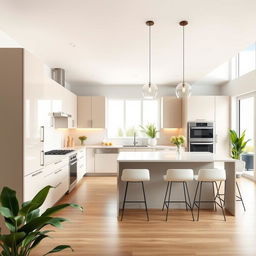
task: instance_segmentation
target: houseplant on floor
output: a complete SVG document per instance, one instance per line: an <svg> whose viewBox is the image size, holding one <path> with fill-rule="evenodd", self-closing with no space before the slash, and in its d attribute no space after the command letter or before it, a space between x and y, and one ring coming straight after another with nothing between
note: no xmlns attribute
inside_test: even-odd
<svg viewBox="0 0 256 256"><path fill-rule="evenodd" d="M240 159L241 155L244 151L247 144L250 140L245 140L245 129L242 133L240 137L239 136L234 130L230 130L230 138L232 146L231 155L232 158L235 159Z"/></svg>
<svg viewBox="0 0 256 256"><path fill-rule="evenodd" d="M61 223L66 221L66 219L57 217L50 217L55 213L69 206L82 210L82 207L76 204L66 204L56 205L48 209L41 215L39 208L44 202L52 186L47 186L37 193L31 201L23 203L20 208L16 195L16 192L7 187L4 187L0 195L0 213L4 218L5 223L10 233L8 234L0 234L0 247L2 250L0 253L1 256L29 256L34 248L44 239L49 237L49 233L53 231L43 228L49 225L55 227L61 227ZM68 245L60 245L43 255L43 256L61 251L68 248L74 250Z"/></svg>
<svg viewBox="0 0 256 256"><path fill-rule="evenodd" d="M148 141L148 145L153 146L154 146L158 143L157 142L156 136L159 131L157 129L155 125L155 124L151 123L153 124L149 124L145 127L141 126L142 132L146 134L149 138Z"/></svg>

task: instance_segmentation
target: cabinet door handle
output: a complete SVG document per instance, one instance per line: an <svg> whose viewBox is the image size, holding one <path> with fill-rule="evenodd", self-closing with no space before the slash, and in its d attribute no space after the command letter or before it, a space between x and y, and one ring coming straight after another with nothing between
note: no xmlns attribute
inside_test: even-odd
<svg viewBox="0 0 256 256"><path fill-rule="evenodd" d="M44 158L45 154L44 156L44 150L41 150L40 155L40 165L43 166L44 166Z"/></svg>
<svg viewBox="0 0 256 256"><path fill-rule="evenodd" d="M44 142L44 126L41 126L40 129L40 142Z"/></svg>
<svg viewBox="0 0 256 256"><path fill-rule="evenodd" d="M61 181L60 183L58 183L55 187L55 188L59 187L62 183Z"/></svg>
<svg viewBox="0 0 256 256"><path fill-rule="evenodd" d="M34 177L42 173L42 171L39 171L33 174L32 173L32 177Z"/></svg>
<svg viewBox="0 0 256 256"><path fill-rule="evenodd" d="M62 160L59 161L54 163L57 164L62 162Z"/></svg>
<svg viewBox="0 0 256 256"><path fill-rule="evenodd" d="M64 169L61 169L57 171L54 173L56 174L62 171Z"/></svg>

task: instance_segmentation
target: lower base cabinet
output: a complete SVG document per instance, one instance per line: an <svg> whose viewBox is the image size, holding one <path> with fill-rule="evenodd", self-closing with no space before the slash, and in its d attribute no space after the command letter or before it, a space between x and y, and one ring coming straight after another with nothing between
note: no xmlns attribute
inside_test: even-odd
<svg viewBox="0 0 256 256"><path fill-rule="evenodd" d="M107 154L102 153L98 154L96 152L95 157L95 173L117 173L117 162L118 154L110 153L112 154L105 153Z"/></svg>
<svg viewBox="0 0 256 256"><path fill-rule="evenodd" d="M86 172L86 150L84 149L80 149L79 151L78 149L77 156L77 182L78 182L82 179Z"/></svg>
<svg viewBox="0 0 256 256"><path fill-rule="evenodd" d="M41 212L45 211L47 208L51 207L68 191L69 187L69 158L65 158L60 161L56 163L51 164L41 169L36 172L29 175L24 178L24 201L29 201L44 187L49 185L53 187L50 191L44 203L40 208Z"/></svg>

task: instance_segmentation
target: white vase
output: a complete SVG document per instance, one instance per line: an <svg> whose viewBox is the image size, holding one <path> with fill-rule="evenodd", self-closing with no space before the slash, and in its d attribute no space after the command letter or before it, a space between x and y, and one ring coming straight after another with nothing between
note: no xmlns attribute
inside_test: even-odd
<svg viewBox="0 0 256 256"><path fill-rule="evenodd" d="M148 141L148 145L151 146L156 146L157 144L157 139L155 138L149 138Z"/></svg>

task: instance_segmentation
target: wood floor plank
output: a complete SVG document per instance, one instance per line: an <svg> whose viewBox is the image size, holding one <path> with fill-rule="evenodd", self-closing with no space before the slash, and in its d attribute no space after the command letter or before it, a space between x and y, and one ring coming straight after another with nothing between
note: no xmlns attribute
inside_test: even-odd
<svg viewBox="0 0 256 256"><path fill-rule="evenodd" d="M256 256L256 186L254 182L244 179L239 179L241 191L244 196L247 209L245 213L239 202L237 202L239 211L237 217L227 216L227 222L224 222L220 211L216 212L207 210L202 210L199 222L192 222L190 213L184 210L171 210L168 222L165 221L165 213L160 210L150 210L150 222L146 221L145 211L141 210L127 210L124 216L123 222L117 221L116 214L116 177L85 177L75 189L61 200L61 203L70 202L77 203L84 206L85 209L84 214L73 208L65 209L59 216L67 218L71 221L64 224L64 228L59 230L53 234L54 239L50 239L46 240L33 252L33 256L40 256L58 244L70 244L74 248L75 252L66 251L56 255L91 256L143 256L148 255L167 256L171 255L194 256L213 255L252 256Z"/></svg>

